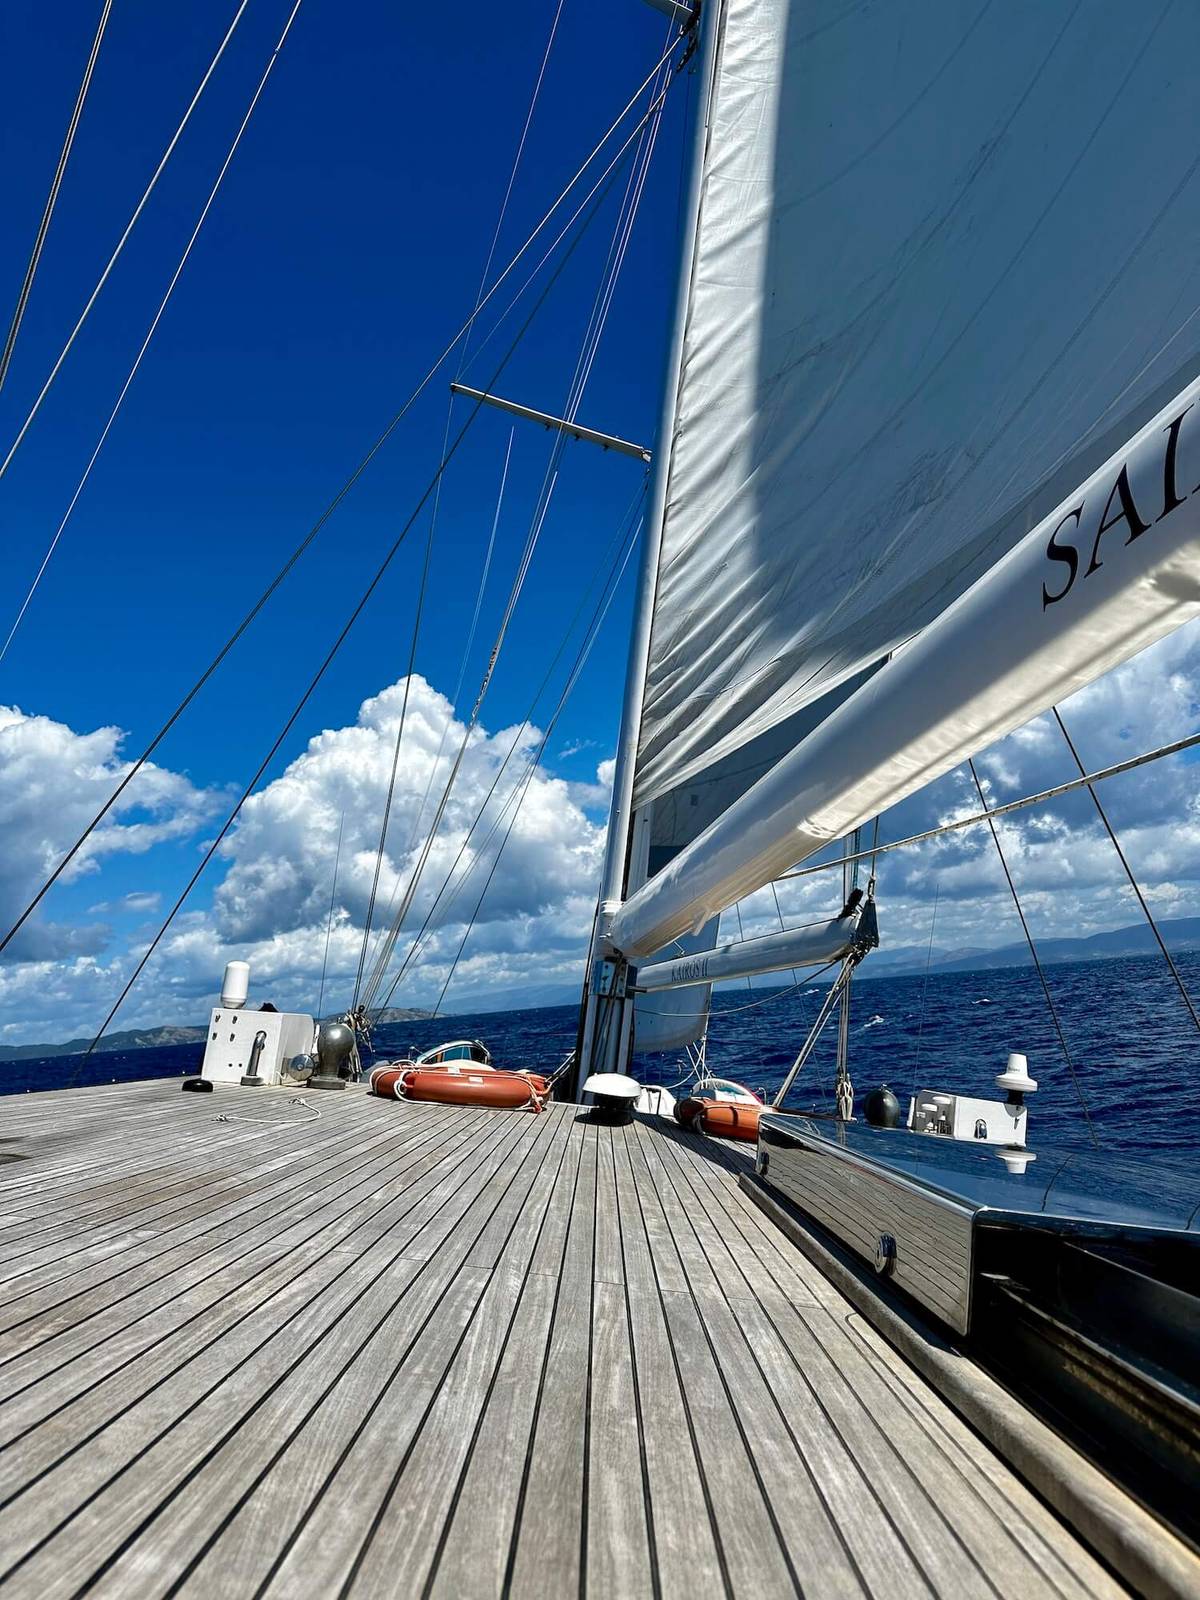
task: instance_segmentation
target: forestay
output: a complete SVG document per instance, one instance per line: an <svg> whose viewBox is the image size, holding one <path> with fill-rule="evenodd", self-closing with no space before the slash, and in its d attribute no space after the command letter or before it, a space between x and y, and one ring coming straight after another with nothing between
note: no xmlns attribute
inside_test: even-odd
<svg viewBox="0 0 1200 1600"><path fill-rule="evenodd" d="M708 135L679 394L671 439L666 513L637 774L637 804L663 796L887 653L942 612L1194 375L1200 342L1200 263L1188 221L1200 207L1192 72L1200 50L1200 7L1106 0L1019 0L1013 4L932 0L918 7L822 0L727 0Z"/></svg>

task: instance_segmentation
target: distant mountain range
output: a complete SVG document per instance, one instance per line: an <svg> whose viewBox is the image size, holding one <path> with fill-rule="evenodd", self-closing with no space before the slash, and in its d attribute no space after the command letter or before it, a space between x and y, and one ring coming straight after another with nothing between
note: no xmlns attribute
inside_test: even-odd
<svg viewBox="0 0 1200 1600"><path fill-rule="evenodd" d="M855 981L923 973L929 971L974 971L1033 965L1027 944L1018 941L998 947L934 948L930 957L926 945L887 946L885 921L883 945L868 958ZM1067 938L1035 938L1040 959L1047 964L1156 954L1158 946L1146 922L1083 937ZM545 985L527 989L517 988L463 996L447 1016L579 1004L578 985ZM1170 951L1200 950L1200 916L1160 920L1158 926ZM789 982L788 973L776 973L757 980L755 987L771 987ZM746 980L737 978L717 987L739 988Z"/></svg>
<svg viewBox="0 0 1200 1600"><path fill-rule="evenodd" d="M1144 922L1083 937L1034 937L1043 964L1104 959L1156 954L1158 946L1150 927ZM990 948L934 949L927 962L930 971L974 971L1033 964L1027 944L1023 941ZM926 970L927 950L920 946L906 946L888 950L886 943L869 957L861 971L862 978L898 975ZM1169 950L1177 952L1200 949L1200 917L1164 919L1157 923Z"/></svg>
<svg viewBox="0 0 1200 1600"><path fill-rule="evenodd" d="M158 1048L202 1041L206 1036L206 1027L166 1026L107 1034L96 1046L97 1051L120 1051L139 1048ZM87 1050L92 1041L90 1036L55 1044L39 1043L14 1046L0 1046L0 1059L11 1060L79 1054Z"/></svg>
<svg viewBox="0 0 1200 1600"><path fill-rule="evenodd" d="M190 1043L200 1043L206 1038L207 1028L203 1026L163 1026L106 1034L96 1046L97 1051L125 1051L144 1048L160 1048ZM92 1041L90 1036L57 1043L39 1043L11 1046L0 1045L0 1060L33 1059L79 1054L87 1050ZM412 1008L389 1008L382 1012L379 1020L385 1022L402 1022L428 1018L433 1014L428 1011Z"/></svg>
<svg viewBox="0 0 1200 1600"><path fill-rule="evenodd" d="M869 957L856 980L920 973L928 971L964 972L1033 965L1026 943L1014 942L996 948L934 949L930 957L925 946L909 945L889 949L886 943ZM1046 964L1150 955L1158 948L1151 930L1144 922L1084 937L1036 938L1039 957ZM446 1021L457 1015L577 1004L579 997L578 985L545 985L464 996ZM96 1049L112 1051L162 1047L204 1041L206 1028L168 1025L105 1035ZM40 1058L82 1053L92 1041L88 1037L59 1043L0 1046L0 1060ZM1170 951L1200 950L1200 916L1160 920L1158 926ZM388 1008L379 1020L390 1023L429 1019L434 1013L416 1008ZM787 975L772 975L772 982L784 981Z"/></svg>

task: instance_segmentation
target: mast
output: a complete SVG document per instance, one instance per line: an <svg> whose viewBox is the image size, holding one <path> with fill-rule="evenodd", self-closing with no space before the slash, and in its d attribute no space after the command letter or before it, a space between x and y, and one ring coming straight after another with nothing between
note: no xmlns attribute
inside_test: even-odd
<svg viewBox="0 0 1200 1600"><path fill-rule="evenodd" d="M691 292L708 133L712 83L725 0L703 0L695 25L700 59L698 92L671 338L664 377L662 407L651 469L651 480L638 576L598 908L589 951L574 1091L577 1098L583 1079L594 1070L622 1070L628 1054L628 1016L631 1002L614 1001L620 1020L597 1049L596 1024L600 997L595 993L597 964L606 956L610 921L624 898L633 822L634 775L641 723L664 522L674 424L684 351L684 337Z"/></svg>

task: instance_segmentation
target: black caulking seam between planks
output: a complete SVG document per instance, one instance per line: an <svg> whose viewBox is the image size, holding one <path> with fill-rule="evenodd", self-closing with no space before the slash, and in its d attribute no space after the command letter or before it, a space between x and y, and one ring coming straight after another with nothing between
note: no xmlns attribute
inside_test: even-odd
<svg viewBox="0 0 1200 1600"><path fill-rule="evenodd" d="M499 1350L450 1500L422 1591L422 1600L427 1600L436 1581L441 1562L458 1509L463 1489L471 1467L479 1437L483 1427L513 1331L520 1313L525 1290L534 1274L533 1265L568 1153L571 1148L569 1134L564 1140L544 1211L522 1280ZM552 1317L547 1328L547 1348L552 1330ZM568 1230L564 1229L563 1246L565 1251ZM576 1166L576 1181L578 1174L578 1160Z"/></svg>
<svg viewBox="0 0 1200 1600"><path fill-rule="evenodd" d="M532 1467L534 1446L536 1441L546 1383L546 1378L557 1325L566 1255L571 1235L571 1223L577 1199L586 1137L584 1133L578 1143L578 1155L567 1222L564 1228L553 1303L538 1379L537 1394L526 1449L501 1593L509 1596L511 1590Z"/></svg>
<svg viewBox="0 0 1200 1600"><path fill-rule="evenodd" d="M713 1273L716 1286L728 1309L794 1451L839 1542L864 1594L869 1595L871 1591L838 1518L833 1514L825 1495L777 1399L774 1391L723 1287L719 1274ZM710 1333L703 1310L697 1298L683 1251L679 1250L680 1259L695 1309L748 1455L772 1526L776 1533L789 1573L799 1592L803 1590L755 1457ZM662 1162L664 1177L683 1213L698 1251L707 1260L708 1256L701 1243L687 1206L681 1203L668 1169Z"/></svg>
<svg viewBox="0 0 1200 1600"><path fill-rule="evenodd" d="M173 1337L196 1321L211 1315L233 1295L247 1289L254 1282L286 1261L290 1247L280 1244L280 1234L264 1239L253 1240L239 1255L226 1258L190 1284L184 1292L191 1293L260 1251L277 1251L263 1265L208 1304L189 1314L172 1329ZM75 1352L59 1365L40 1372L27 1383L5 1395L0 1402L1 1406L27 1392L109 1341L127 1333L140 1322L155 1317L171 1306L168 1301L150 1307L118 1328L101 1332L93 1343ZM313 1240L344 1221L361 1202L359 1198L349 1198L344 1208L333 1216L320 1212L321 1196L341 1181L335 1177L314 1194L303 1197L307 1205L282 1231L286 1233L298 1228L314 1213L320 1213L320 1223ZM136 1352L125 1360L110 1368L98 1379L79 1390L55 1409L0 1444L0 1451L10 1448L29 1433L141 1358L144 1352ZM39 1345L32 1346L9 1359L15 1361L43 1348L54 1339L74 1332L87 1321L106 1314L122 1303L120 1298L66 1328L58 1330ZM394 1155L386 1152L363 1161L349 1185L356 1193L372 1181L371 1168L394 1160ZM195 1260L131 1292L129 1298L158 1286L171 1276L218 1252L216 1246ZM363 1221L369 1221L385 1206L392 1203L428 1173L426 1168L414 1175L413 1182L397 1190ZM215 1336L220 1337L244 1319L240 1316ZM278 1290L271 1290L259 1301L254 1303L246 1316ZM427 1160L440 1146L434 1142L431 1150L419 1159ZM309 1259L307 1265L314 1265L329 1252L325 1250L319 1257ZM203 1353L215 1341L209 1340L195 1354ZM420 1148L419 1143L407 1148L414 1152ZM276 1213L275 1221L288 1212ZM450 1144L448 1136L440 1142ZM336 1240L330 1248L338 1248Z"/></svg>
<svg viewBox="0 0 1200 1600"><path fill-rule="evenodd" d="M666 1301L650 1231L646 1226L643 1198L633 1157L632 1145L637 1145L640 1158L640 1141L630 1139L627 1131L625 1137L626 1149L638 1204L638 1210L658 1298L659 1312L670 1351L682 1408L708 1518L720 1575L726 1595L733 1600L734 1593L726 1554L721 1536L712 1495L698 1440L674 1335L666 1309ZM654 1186L648 1167L643 1160L643 1166L652 1191Z"/></svg>
<svg viewBox="0 0 1200 1600"><path fill-rule="evenodd" d="M856 1452L829 1412L815 1386L809 1381L772 1315L733 1251L728 1250L730 1261L743 1280L756 1306L773 1333L780 1351L796 1372L803 1388L815 1405L831 1438L835 1440L854 1470L865 1492L872 1498L900 1546L907 1552L915 1571L932 1593L936 1593L936 1585L892 1512L884 1502L859 1460ZM776 1400L776 1407L829 1520L849 1554L849 1546L839 1518L828 1501L816 1475L809 1466L805 1454ZM713 1227L719 1232L718 1224L707 1208L698 1186L693 1183L677 1151L675 1159L696 1203L703 1209ZM951 1537L960 1543L952 1523L945 1518L917 1475L908 1473L910 1480L942 1521ZM726 1304L748 1347L753 1351L754 1347L738 1315L737 1307L721 1288ZM759 1365L762 1380L775 1400L775 1387ZM870 1589L852 1554L851 1562L865 1588ZM964 1548L964 1554L971 1560L970 1552ZM990 1587L996 1587L984 1576Z"/></svg>
<svg viewBox="0 0 1200 1600"><path fill-rule="evenodd" d="M0 1575L0 1582L5 1581L11 1573L15 1572L22 1566L35 1554L44 1547L76 1517L136 1463L140 1456L153 1447L164 1438L221 1385L230 1374L246 1364L262 1348L264 1344L276 1338L286 1330L289 1325L311 1305L313 1304L348 1272L355 1263L347 1262L345 1266L327 1283L318 1288L308 1299L292 1310L283 1321L278 1324L256 1348L252 1354L247 1356L233 1368L226 1372L188 1407L175 1418L139 1451L138 1455L133 1457L114 1473L102 1484L88 1495L68 1516L45 1535L13 1565ZM387 1268L394 1255L364 1287L360 1294L355 1296L335 1319L313 1342L314 1349L333 1329L354 1306L365 1292ZM78 1450L88 1443L93 1434L75 1443L55 1465L60 1465ZM49 1471L54 1470L53 1465L33 1477L18 1491L18 1495L24 1493ZM247 1416L253 1413L265 1400L283 1378L281 1376L255 1403L250 1412L246 1413ZM466 1179L442 1198L438 1207L438 1211L453 1198L465 1184ZM152 1388L135 1400L132 1405L139 1404L162 1383L168 1381L172 1373L159 1380ZM420 1204L423 1199L427 1199L430 1195L426 1194L418 1197L414 1202L414 1206ZM96 1431L97 1433L110 1426L114 1418L103 1424ZM304 1270L308 1270L309 1265L314 1265L320 1263L306 1263ZM101 1574L93 1574L93 1581ZM232 1432L241 1422L228 1431ZM17 1495L10 1497L10 1503ZM486 1142L486 1134L481 1142ZM192 1470L197 1470L200 1463ZM393 1227L397 1224L393 1223L389 1227ZM186 1362L181 1365L189 1364Z"/></svg>
<svg viewBox="0 0 1200 1600"><path fill-rule="evenodd" d="M614 1198L613 1202L623 1269L623 1290L632 1377L645 1520L647 1532L653 1600L661 1600L662 1588L645 1438L644 1413L634 1332L623 1219L617 1182L615 1149L616 1133L611 1131L609 1138Z"/></svg>
<svg viewBox="0 0 1200 1600"><path fill-rule="evenodd" d="M87 1593L175 1500L236 1432L250 1420L291 1374L289 1368L263 1390L246 1410L189 1468L180 1480L100 1564L76 1591L80 1595ZM78 1514L109 1488L145 1454L218 1389L230 1374L226 1373L116 1473L88 1497L54 1533L60 1532ZM355 1308L369 1291L391 1268L399 1254L398 1250L382 1264L312 1342L307 1353L311 1353L324 1342ZM284 1320L246 1357L231 1370L238 1370L260 1353L264 1345L277 1337L306 1307L320 1299L355 1263L349 1261L345 1268ZM385 1311L382 1320L386 1320L419 1280L429 1263L424 1263ZM466 1185L473 1173L441 1199L433 1215L421 1226L426 1226ZM336 1383L336 1377L319 1396L317 1404ZM502 1148L504 1141L499 1139L495 1148ZM30 1558L31 1550L17 1566Z"/></svg>
<svg viewBox="0 0 1200 1600"><path fill-rule="evenodd" d="M167 1245L164 1249L144 1254L131 1267L129 1263L120 1264L114 1272L90 1283L86 1287L38 1309L27 1317L10 1324L0 1332L0 1338L8 1335L31 1322L35 1322L75 1300L127 1275L129 1270L138 1271L183 1245L189 1245L205 1239L211 1234L223 1228L232 1228L244 1221L244 1207L242 1212L225 1217L206 1228L200 1229L186 1238ZM354 1159L357 1142L352 1134L335 1146L333 1156L316 1167L312 1176L320 1176ZM112 1301L110 1305L118 1304L144 1288L168 1278L181 1266L201 1260L214 1248L220 1248L224 1241L215 1243L198 1251L185 1262L171 1268L158 1279L151 1279ZM15 1305L21 1300L50 1289L60 1282L65 1282L88 1272L89 1266L94 1268L98 1263L85 1263L62 1278L29 1289L11 1299L7 1304ZM286 1185L286 1176L277 1183L265 1185L255 1197L259 1203L267 1202L275 1190ZM116 1252L103 1258L99 1266L115 1262L123 1252ZM165 1236L159 1233L156 1242ZM134 1243L127 1248L137 1248Z"/></svg>
<svg viewBox="0 0 1200 1600"><path fill-rule="evenodd" d="M449 1361L424 1408L365 1535L350 1570L338 1591L339 1600L349 1595L375 1536L382 1525L413 1452L419 1444L425 1424L442 1393L449 1372L458 1353L468 1336L488 1292L505 1262L504 1247L487 1273L486 1282L470 1313L456 1342ZM524 1288L530 1275L530 1268L548 1216L548 1203L528 1247L528 1256L492 1371L472 1437L476 1437L486 1408L486 1398L490 1395L507 1347L507 1341L517 1317ZM527 1198L554 1149L554 1137L552 1133L524 1192ZM356 1433L356 1439L382 1399L385 1391L399 1371L398 1367L374 1402ZM472 1242L472 1247L483 1234L492 1219L489 1215ZM555 1170L556 1178L565 1157L566 1145L564 1141ZM263 1595L268 1585L265 1581L256 1594ZM424 1587L427 1591L432 1574ZM530 1154L536 1146L531 1142ZM448 1512L445 1524L451 1519Z"/></svg>

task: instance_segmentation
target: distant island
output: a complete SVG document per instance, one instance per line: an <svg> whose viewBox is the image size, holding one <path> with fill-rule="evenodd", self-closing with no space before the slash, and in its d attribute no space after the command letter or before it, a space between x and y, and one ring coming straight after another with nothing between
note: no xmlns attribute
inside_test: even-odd
<svg viewBox="0 0 1200 1600"><path fill-rule="evenodd" d="M107 1034L96 1044L96 1050L105 1052L160 1048L204 1041L207 1035L206 1026L161 1025L154 1027ZM93 1041L89 1036L58 1043L36 1043L12 1046L0 1045L0 1060L33 1059L79 1054L87 1050ZM430 1018L434 1013L416 1008L387 1008L375 1020L386 1023L416 1021Z"/></svg>
<svg viewBox="0 0 1200 1600"><path fill-rule="evenodd" d="M881 916L884 938L880 948L867 959L855 980L925 972L928 959L928 971L965 972L1033 965L1028 945L1022 940L996 947L957 949L933 949L930 956L924 946L901 946L889 950L886 941L886 919ZM1151 955L1158 952L1158 946L1150 927L1144 922L1081 937L1034 937L1040 959L1046 964ZM1200 916L1158 920L1158 927L1169 950L1176 953L1200 949Z"/></svg>
<svg viewBox="0 0 1200 1600"><path fill-rule="evenodd" d="M1022 941L996 947L957 949L933 948L931 955L923 945L887 946L885 916L883 920L884 943L863 963L855 982L923 973L930 972L966 972L1033 965L1028 948ZM1045 964L1152 955L1159 949L1150 928L1143 922L1087 936L1037 938L1038 954ZM455 1003L458 1014L534 1009L577 1004L580 987L546 985L465 995ZM203 1042L207 1028L167 1025L106 1035L95 1048L100 1051L123 1051ZM91 1043L91 1038L78 1038L61 1043L0 1046L0 1061L82 1054ZM1169 949L1175 954L1200 949L1200 916L1159 920L1158 926ZM387 1008L377 1020L386 1024L432 1019L433 1012L417 1008ZM762 987L786 982L786 974L771 974ZM451 1031L454 1012L446 1016Z"/></svg>

